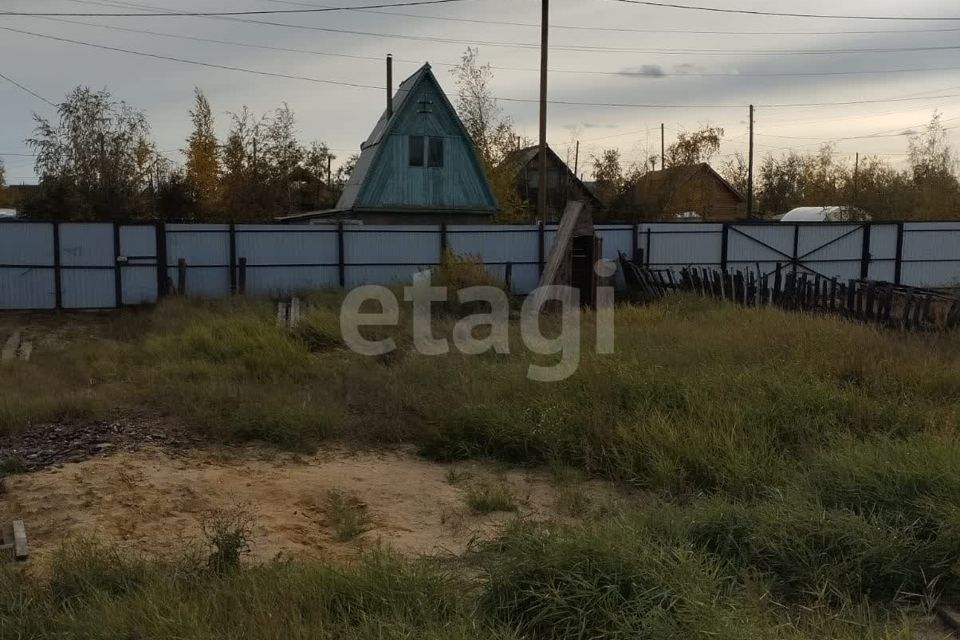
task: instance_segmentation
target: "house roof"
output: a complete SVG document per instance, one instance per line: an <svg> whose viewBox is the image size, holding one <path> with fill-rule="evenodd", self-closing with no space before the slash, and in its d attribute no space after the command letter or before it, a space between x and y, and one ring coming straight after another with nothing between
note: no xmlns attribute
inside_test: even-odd
<svg viewBox="0 0 960 640"><path fill-rule="evenodd" d="M515 150L508 155L502 162L500 166L515 175L539 157L539 144ZM547 148L548 160L552 160L556 165L564 168L567 173L590 199L590 204L596 208L604 208L603 203L598 199L593 190L577 177L569 167L548 144Z"/></svg>
<svg viewBox="0 0 960 640"><path fill-rule="evenodd" d="M347 184L336 206L337 210L355 210L365 181L379 154L382 144L398 120L408 99L422 82L427 81L434 83L444 105L452 114L464 137L470 141L470 136L432 71L429 63L425 63L420 69L400 83L392 101L392 114L385 109L366 141L362 143L360 156ZM474 156L474 163L478 170L483 172L471 140L470 149ZM490 202L495 202L495 197L484 179Z"/></svg>
<svg viewBox="0 0 960 640"><path fill-rule="evenodd" d="M699 173L705 171L731 193L741 203L746 201L745 196L736 189L711 166L707 162L690 165L685 165L649 172L640 177L634 188L650 188L660 184L671 183L676 180L681 183L689 180Z"/></svg>

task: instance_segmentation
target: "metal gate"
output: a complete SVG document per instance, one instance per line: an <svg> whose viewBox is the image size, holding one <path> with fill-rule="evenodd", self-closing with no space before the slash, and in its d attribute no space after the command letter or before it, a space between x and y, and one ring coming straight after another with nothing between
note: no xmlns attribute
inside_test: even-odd
<svg viewBox="0 0 960 640"><path fill-rule="evenodd" d="M154 303L159 299L160 289L160 258L158 250L158 228L151 224L122 224L115 227L115 257L116 267L115 298L121 302L118 306Z"/></svg>
<svg viewBox="0 0 960 640"><path fill-rule="evenodd" d="M722 266L733 270L759 267L763 273L772 273L778 266L800 273L807 273L829 279L849 280L868 277L871 258L870 251L870 225L857 223L849 224L834 223L829 225L807 224L729 224L724 226Z"/></svg>

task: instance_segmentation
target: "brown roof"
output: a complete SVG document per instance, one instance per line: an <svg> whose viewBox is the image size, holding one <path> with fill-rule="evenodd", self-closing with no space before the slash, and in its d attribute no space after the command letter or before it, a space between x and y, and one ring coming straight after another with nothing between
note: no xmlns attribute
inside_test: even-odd
<svg viewBox="0 0 960 640"><path fill-rule="evenodd" d="M518 149L512 152L501 162L500 167L507 169L514 175L518 174L522 169L538 158L539 154L539 145L534 145L529 147ZM576 176L566 163L553 151L551 147L547 146L548 161L552 161L556 165L564 168L569 176L591 200L590 204L597 209L605 208L603 203L594 195L593 191Z"/></svg>
<svg viewBox="0 0 960 640"><path fill-rule="evenodd" d="M741 203L745 202L746 198L714 169L707 163L698 163L700 164L678 166L656 171L648 172L639 178L631 191L639 187L649 191L659 185L667 183L678 186L688 181L701 172L706 172L723 186Z"/></svg>

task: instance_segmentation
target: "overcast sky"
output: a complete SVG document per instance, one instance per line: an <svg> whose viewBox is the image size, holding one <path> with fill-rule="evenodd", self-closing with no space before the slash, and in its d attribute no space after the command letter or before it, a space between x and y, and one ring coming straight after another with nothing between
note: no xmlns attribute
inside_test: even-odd
<svg viewBox="0 0 960 640"><path fill-rule="evenodd" d="M836 142L839 153L881 154L899 164L906 153L906 132L920 128L938 108L948 127L960 127L960 21L876 21L728 15L626 4L612 0L552 0L550 100L615 104L622 106L550 105L549 142L563 156L574 139L581 139L581 167L603 148L619 148L625 160L636 161L659 152L659 123L666 123L668 144L677 131L713 123L727 131L721 157L747 148L747 104L756 103L757 154L815 150L828 139L874 136ZM448 4L369 11L249 16L238 19L187 17L76 17L57 19L0 15L0 27L205 63L372 86L385 85L383 55L394 54L397 83L428 60L451 97L455 90L449 70L472 41L495 70L494 90L499 97L534 101L538 94L540 0L467 0ZM342 159L357 150L384 108L383 91L256 75L156 59L0 30L0 72L54 103L77 84L103 88L147 113L159 148L180 162L195 85L207 94L223 132L229 112L247 105L257 114L287 102L296 113L302 140L324 140ZM0 0L0 11L65 12L137 12L136 6L185 11L285 10L307 5L348 6L380 4L371 0L95 0ZM689 0L713 7L862 15L959 16L956 0L873 1L833 0ZM0 154L27 154L33 112L50 117L53 108L0 78ZM537 107L534 102L501 102L521 135L537 138ZM35 182L30 156L4 155L9 183ZM884 100L928 96L956 96L838 106L775 107L766 105ZM310 51L280 51L190 40L186 37ZM843 53L837 49L901 49L887 52ZM666 108L631 108L623 104L677 105ZM123 31L117 28L172 34L181 38ZM957 48L906 52L903 48L953 47ZM960 142L960 128L950 131L951 141ZM247 21L283 23L290 26L252 24ZM712 105L683 109L678 105Z"/></svg>

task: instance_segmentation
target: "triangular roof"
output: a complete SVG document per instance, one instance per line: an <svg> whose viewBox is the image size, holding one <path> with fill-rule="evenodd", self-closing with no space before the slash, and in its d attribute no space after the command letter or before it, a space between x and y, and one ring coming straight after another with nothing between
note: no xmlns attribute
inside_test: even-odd
<svg viewBox="0 0 960 640"><path fill-rule="evenodd" d="M361 144L361 154L346 186L337 204L337 210L353 210L361 197L367 176L377 161L385 139L389 136L404 110L409 96L414 95L421 84L427 82L432 83L441 99L443 107L448 110L463 136L469 143L469 150L474 167L483 180L483 187L488 200L491 204L490 212L496 211L496 201L486 177L469 134L433 73L429 63L425 63L422 67L400 84L393 98L391 114L385 109L367 140Z"/></svg>
<svg viewBox="0 0 960 640"><path fill-rule="evenodd" d="M660 170L648 172L639 178L631 191L638 189L650 190L665 184L671 184L675 187L690 180L699 172L705 172L716 180L742 203L746 201L746 197L734 187L724 178L708 163L699 163L697 164L676 166Z"/></svg>
<svg viewBox="0 0 960 640"><path fill-rule="evenodd" d="M514 175L518 174L526 165L539 158L539 144L514 150L501 162L500 167ZM549 145L546 145L548 160L552 160L555 164L564 168L568 175L581 189L586 196L591 200L588 204L592 205L595 209L604 208L603 204L594 193L569 167Z"/></svg>

